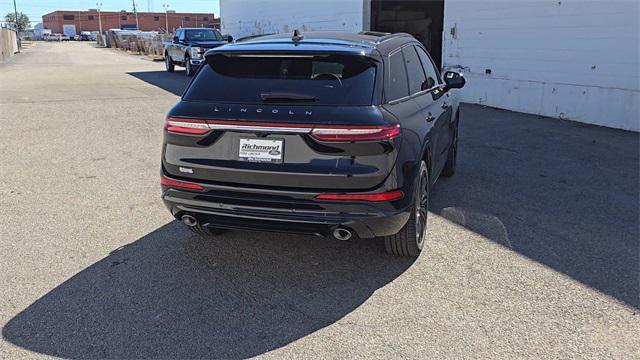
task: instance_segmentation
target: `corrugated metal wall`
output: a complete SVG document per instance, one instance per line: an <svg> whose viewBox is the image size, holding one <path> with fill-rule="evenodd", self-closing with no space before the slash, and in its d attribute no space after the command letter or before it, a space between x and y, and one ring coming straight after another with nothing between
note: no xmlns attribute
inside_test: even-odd
<svg viewBox="0 0 640 360"><path fill-rule="evenodd" d="M220 0L220 8L222 23L222 32L230 34L235 38L259 34L269 33L292 32L295 28L303 31L326 30L336 30L357 32L363 30L363 0L325 0L321 1L311 0Z"/></svg>
<svg viewBox="0 0 640 360"><path fill-rule="evenodd" d="M445 0L445 12L443 58L443 67L462 67L469 84L461 92L466 102L485 104L496 107L636 131L640 131L640 47L640 2L635 0L489 1L475 1Z"/></svg>

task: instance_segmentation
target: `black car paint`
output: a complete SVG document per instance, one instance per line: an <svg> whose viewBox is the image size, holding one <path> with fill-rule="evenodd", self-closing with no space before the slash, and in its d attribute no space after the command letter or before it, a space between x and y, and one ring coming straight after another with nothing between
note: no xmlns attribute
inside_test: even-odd
<svg viewBox="0 0 640 360"><path fill-rule="evenodd" d="M426 160L429 170L431 183L435 183L445 164L457 120L458 102L442 81L435 87L388 102L383 90L386 85L390 51L381 52L374 48L359 52L376 60L379 65L372 105L365 107L343 107L273 104L257 105L208 103L182 100L168 113L169 117L270 122L353 124L401 124L402 135L392 140L373 143L321 143L300 135L232 133L226 154L206 151L218 140L216 132L203 136L178 135L165 131L162 161L162 175L173 179L194 182L204 186L203 192L163 187L163 200L173 215L194 214L200 217L200 221L220 227L329 235L331 229L339 225L351 228L363 239L395 234L403 227L412 211L412 197L420 162ZM240 136L286 138L285 143L293 141L304 142L317 154L309 162L296 164L284 163L275 171L263 164L230 162L235 150L231 145ZM355 46L347 48L342 44L325 44L315 40L307 49L299 45L292 50L290 44L271 43L250 44L243 49L222 47L208 52L225 51L265 53L271 51L279 53L295 51L324 52L351 52ZM331 192L382 192L401 189L406 197L389 202L321 201L314 199L317 194ZM352 162L343 164L330 157L348 149ZM398 42L397 49L409 45L423 47L414 38L405 38ZM322 160L325 154L335 167L323 168ZM194 174L181 173L179 167L194 167ZM311 116L298 116L299 112L310 111ZM285 156L292 150L285 144Z"/></svg>

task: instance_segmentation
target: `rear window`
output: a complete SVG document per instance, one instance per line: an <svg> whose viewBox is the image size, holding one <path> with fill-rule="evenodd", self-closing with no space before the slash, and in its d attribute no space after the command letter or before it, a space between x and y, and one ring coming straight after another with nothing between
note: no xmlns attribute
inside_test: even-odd
<svg viewBox="0 0 640 360"><path fill-rule="evenodd" d="M263 103L265 94L289 94L293 97L299 96L310 103L322 105L371 105L375 80L376 67L372 60L359 56L337 55L307 55L270 57L266 56L231 56L219 54L208 57L207 63L184 95L184 100L238 103ZM288 100L284 97L277 102L300 102L294 99Z"/></svg>
<svg viewBox="0 0 640 360"><path fill-rule="evenodd" d="M186 30L185 33L186 40L191 41L218 41L222 40L222 36L216 31L211 29L200 29L196 30Z"/></svg>

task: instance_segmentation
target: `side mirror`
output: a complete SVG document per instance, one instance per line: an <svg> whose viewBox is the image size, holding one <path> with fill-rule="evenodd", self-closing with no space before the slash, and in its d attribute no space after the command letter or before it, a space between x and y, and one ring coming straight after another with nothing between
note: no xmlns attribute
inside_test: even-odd
<svg viewBox="0 0 640 360"><path fill-rule="evenodd" d="M230 43L232 43L234 39L233 38L231 35L227 34L223 35L222 34L222 39L227 42Z"/></svg>
<svg viewBox="0 0 640 360"><path fill-rule="evenodd" d="M177 43L175 44L179 43L179 40L178 36L174 36L173 39L173 43Z"/></svg>
<svg viewBox="0 0 640 360"><path fill-rule="evenodd" d="M463 74L457 72L451 71L447 71L444 75L444 80L446 84L446 89L460 88L464 87L466 81L463 75Z"/></svg>

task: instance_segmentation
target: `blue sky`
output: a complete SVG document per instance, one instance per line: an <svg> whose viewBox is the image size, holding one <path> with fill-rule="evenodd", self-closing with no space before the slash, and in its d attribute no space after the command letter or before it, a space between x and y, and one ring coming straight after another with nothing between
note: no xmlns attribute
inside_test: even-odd
<svg viewBox="0 0 640 360"><path fill-rule="evenodd" d="M102 2L101 10L108 11L132 10L132 0L16 0L18 11L27 14L32 22L32 25L42 21L42 15L57 10L86 10L90 8L96 8L96 2ZM217 18L219 15L219 4L218 0L136 0L138 11L146 11L150 8L153 11L163 11L162 4L169 4L171 10L175 10L178 12L214 12ZM9 12L14 12L13 0L0 0L0 20L4 20L4 16Z"/></svg>

